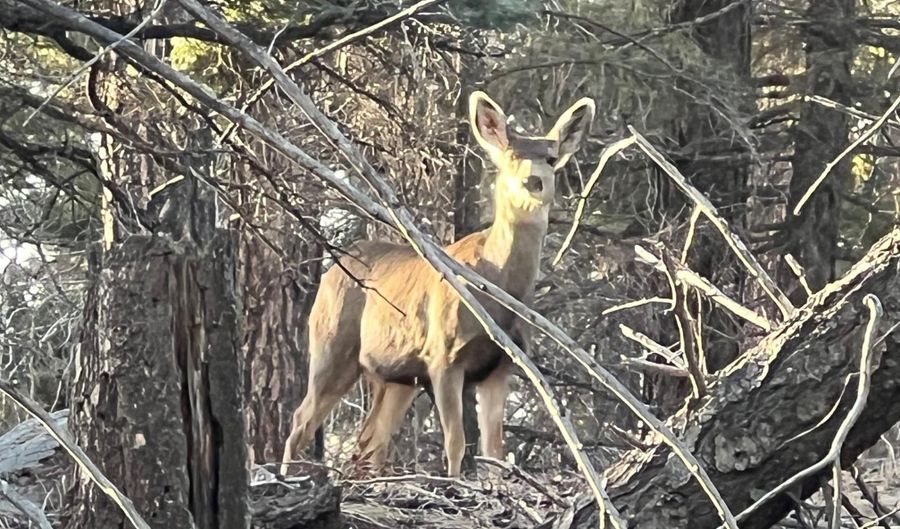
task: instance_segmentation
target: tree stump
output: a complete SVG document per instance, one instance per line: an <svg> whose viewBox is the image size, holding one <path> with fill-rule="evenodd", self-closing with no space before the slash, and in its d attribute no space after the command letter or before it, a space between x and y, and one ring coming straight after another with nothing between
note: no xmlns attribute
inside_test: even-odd
<svg viewBox="0 0 900 529"><path fill-rule="evenodd" d="M191 246L157 237L132 237L108 251L93 251L90 260L91 287L86 301L80 352L76 355L70 426L77 442L134 503L150 524L163 529L237 527L249 527L247 455L243 423L240 302L236 289L235 245L231 235L217 230L200 253ZM68 528L97 528L128 527L116 507L82 474L76 471Z"/></svg>

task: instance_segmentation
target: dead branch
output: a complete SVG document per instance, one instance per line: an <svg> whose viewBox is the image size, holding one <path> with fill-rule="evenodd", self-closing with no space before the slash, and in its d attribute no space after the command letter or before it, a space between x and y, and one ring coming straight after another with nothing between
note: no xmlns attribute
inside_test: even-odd
<svg viewBox="0 0 900 529"><path fill-rule="evenodd" d="M633 137L628 137L608 146L602 151L598 164L592 173L579 198L571 227L556 255L552 261L551 266L556 266L571 244L581 221L587 201L608 161L616 154L631 146L635 141Z"/></svg>
<svg viewBox="0 0 900 529"><path fill-rule="evenodd" d="M898 95L884 113L876 120L855 140L848 145L840 154L827 164L821 173L807 190L793 209L793 215L798 216L806 203L836 165L859 146L874 135L900 106L900 95Z"/></svg>
<svg viewBox="0 0 900 529"><path fill-rule="evenodd" d="M33 523L41 529L53 529L44 512L36 505L13 489L6 481L0 479L0 495L6 498L12 505L18 509Z"/></svg>
<svg viewBox="0 0 900 529"><path fill-rule="evenodd" d="M647 351L658 355L664 358L678 368L686 370L686 364L684 360L678 356L680 353L674 353L668 348L656 342L646 335L635 330L624 324L620 324L619 328L623 336L639 344Z"/></svg>
<svg viewBox="0 0 900 529"><path fill-rule="evenodd" d="M691 383L693 398L698 399L705 397L708 392L706 381L706 370L702 344L694 338L697 336L695 323L690 316L688 302L689 288L687 284L676 285L672 292L672 296L675 301L675 320ZM664 254L664 262L666 269L670 271L676 266L673 261L668 255Z"/></svg>
<svg viewBox="0 0 900 529"><path fill-rule="evenodd" d="M149 525L136 510L133 504L102 472L73 440L69 434L58 426L53 418L34 401L16 390L8 381L0 378L0 393L4 394L38 421L73 460L88 476L120 509L136 529L150 529Z"/></svg>
<svg viewBox="0 0 900 529"><path fill-rule="evenodd" d="M639 147L671 178L678 188L690 198L722 235L726 242L741 262L747 269L751 277L755 279L779 309L784 318L788 318L794 310L793 305L771 278L753 254L748 250L746 245L730 228L724 218L720 216L716 208L703 194L687 181L683 175L648 141L630 125L629 130L634 136Z"/></svg>
<svg viewBox="0 0 900 529"><path fill-rule="evenodd" d="M680 263L672 262L672 269L674 276L679 282L692 286L728 311L766 331L770 331L772 327L771 323L764 317L745 307L732 299L709 281ZM663 272L667 270L662 259L652 253L642 246L635 245L635 253L639 258L656 269Z"/></svg>
<svg viewBox="0 0 900 529"><path fill-rule="evenodd" d="M290 73L310 63L314 60L327 54L364 38L390 25L411 17L418 12L443 0L422 0L410 6L369 26L348 34L330 43L307 54L284 68L285 74ZM265 95L275 84L274 79L267 79L254 93L250 95L240 109L241 112L245 112ZM218 139L219 143L226 141L237 131L238 127L236 123L230 123L228 127L224 130Z"/></svg>

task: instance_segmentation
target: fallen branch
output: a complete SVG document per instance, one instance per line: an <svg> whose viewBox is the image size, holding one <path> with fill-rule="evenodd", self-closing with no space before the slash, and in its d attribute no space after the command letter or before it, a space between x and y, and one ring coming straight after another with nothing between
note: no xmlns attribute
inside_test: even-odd
<svg viewBox="0 0 900 529"><path fill-rule="evenodd" d="M832 514L831 527L835 529L840 526L841 485L840 487L841 476L840 453L849 432L860 416L866 404L869 392L873 367L878 355L873 354L873 344L875 332L883 314L883 310L880 300L872 294L867 294L863 300L869 311L869 318L865 331L858 373L859 379L856 398L851 409L838 428L827 454L817 462L795 474L768 492L736 516L737 521L744 520L753 512L804 479L817 473L831 465L832 469L833 503L837 512Z"/></svg>
<svg viewBox="0 0 900 529"><path fill-rule="evenodd" d="M0 378L0 391L37 420L97 486L104 493L117 505L132 525L138 529L150 529L149 525L137 511L130 499L125 496L102 472L73 440L70 435L59 427L54 419L33 400L20 393L6 380Z"/></svg>
<svg viewBox="0 0 900 529"><path fill-rule="evenodd" d="M44 512L36 505L20 494L5 481L0 478L0 496L4 497L15 507L26 516L29 521L33 523L41 529L53 529Z"/></svg>

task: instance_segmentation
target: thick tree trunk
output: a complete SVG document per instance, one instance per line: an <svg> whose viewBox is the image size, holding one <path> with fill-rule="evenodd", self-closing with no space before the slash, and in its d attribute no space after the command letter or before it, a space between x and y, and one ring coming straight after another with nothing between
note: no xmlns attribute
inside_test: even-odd
<svg viewBox="0 0 900 529"><path fill-rule="evenodd" d="M240 355L240 303L236 291L234 241L230 235L218 231L203 254L187 253L161 238L133 237L110 250L92 255L92 286L85 308L84 332L76 365L70 425L76 440L112 481L118 485L153 526L168 529L189 528L248 527L247 505L248 477L242 411ZM114 505L82 474L76 470L73 505L68 527L102 529L127 526Z"/></svg>
<svg viewBox="0 0 900 529"><path fill-rule="evenodd" d="M884 306L882 334L900 320L900 229L893 229L846 276L817 293L795 315L741 357L712 387L710 396L700 402L687 403L668 421L701 461L734 513L748 507L753 499L824 456L853 399L846 395L830 420L816 428L840 397L847 375L856 370L867 313L861 301L866 293L878 295ZM712 529L722 524L710 502L684 467L657 438L649 440L655 448L629 453L607 472L612 499L629 521L629 527ZM877 346L883 355L873 377L867 406L849 436L841 454L845 468L900 419L900 336L894 331ZM783 494L764 506L740 524L742 529L767 528L784 517L795 503ZM576 506L573 520L563 516L541 527L568 528L596 527L596 506L585 496ZM828 471L807 481L795 494L805 499L830 477Z"/></svg>
<svg viewBox="0 0 900 529"><path fill-rule="evenodd" d="M245 393L247 400L246 421L252 461L258 463L279 461L290 429L292 413L305 394L307 378L307 321L319 280L322 248L318 243L306 243L291 235L292 242L285 243L282 248L294 263L290 268L259 240L247 236L241 243L241 286L245 302L245 331L242 348L246 366Z"/></svg>

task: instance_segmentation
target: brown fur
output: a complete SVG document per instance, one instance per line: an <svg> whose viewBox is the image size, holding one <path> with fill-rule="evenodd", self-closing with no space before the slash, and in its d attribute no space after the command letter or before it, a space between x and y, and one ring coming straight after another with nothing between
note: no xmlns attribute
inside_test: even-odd
<svg viewBox="0 0 900 529"><path fill-rule="evenodd" d="M431 384L443 429L449 476L458 476L464 445L462 426L462 387L466 378L477 384L482 450L489 457L502 458L502 421L511 364L505 355L490 339L447 282L409 247L375 240L357 243L340 262L366 289L337 265L324 274L309 320L310 360L308 392L294 416L293 428L285 447L282 470L311 438L316 427L363 373L373 387L373 403L359 436L359 446L376 467L383 464L391 437L415 396L415 384ZM495 218L490 228L470 235L446 247L447 253L527 304L531 302L550 205L553 199L554 171L575 151L557 152L560 145L576 145L593 115L593 102L582 99L568 111L546 137L552 168L547 159L517 158L506 138L505 115L485 94L475 93L470 100L472 130L499 170L495 187ZM523 344L527 332L507 309L476 293L495 322Z"/></svg>

